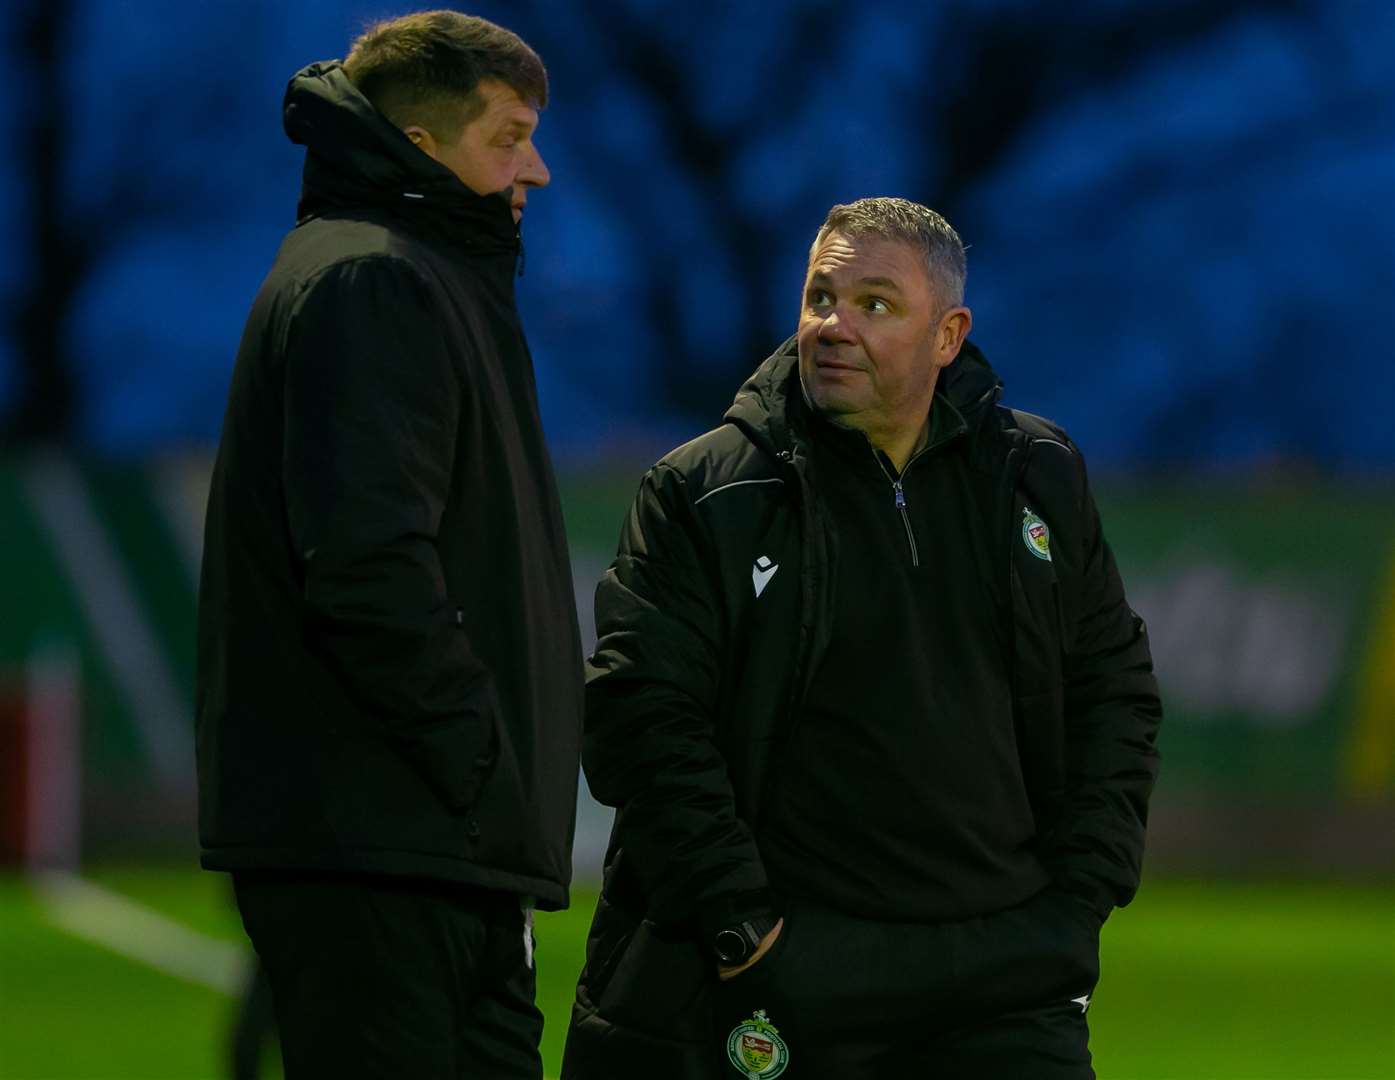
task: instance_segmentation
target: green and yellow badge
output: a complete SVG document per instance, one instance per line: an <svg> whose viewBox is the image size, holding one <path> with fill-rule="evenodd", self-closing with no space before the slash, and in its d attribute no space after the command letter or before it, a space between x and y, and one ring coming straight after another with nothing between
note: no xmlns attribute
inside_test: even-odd
<svg viewBox="0 0 1395 1080"><path fill-rule="evenodd" d="M1024 542L1029 550L1038 557L1047 561L1052 561L1050 550L1050 534L1046 523L1029 508L1024 507L1024 514L1022 532Z"/></svg>
<svg viewBox="0 0 1395 1080"><path fill-rule="evenodd" d="M764 1010L756 1010L752 1018L741 1023L732 1031L727 1041L728 1058L735 1069L749 1080L773 1080L785 1071L789 1062L789 1049Z"/></svg>

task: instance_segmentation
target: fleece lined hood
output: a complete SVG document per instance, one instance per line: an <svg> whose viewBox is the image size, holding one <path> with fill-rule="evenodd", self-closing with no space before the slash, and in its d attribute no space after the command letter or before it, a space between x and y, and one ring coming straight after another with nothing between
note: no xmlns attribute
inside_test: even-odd
<svg viewBox="0 0 1395 1080"><path fill-rule="evenodd" d="M519 235L505 194L478 195L469 189L451 170L414 146L401 130L384 117L349 80L339 61L323 61L305 67L290 80L284 99L283 124L290 141L307 148L302 189L297 215L300 221L338 211L382 207L470 245L491 249L517 247Z"/></svg>

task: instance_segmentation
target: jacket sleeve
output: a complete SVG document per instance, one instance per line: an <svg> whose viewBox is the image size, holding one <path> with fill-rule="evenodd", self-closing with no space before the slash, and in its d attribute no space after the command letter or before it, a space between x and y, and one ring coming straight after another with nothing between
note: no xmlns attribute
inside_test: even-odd
<svg viewBox="0 0 1395 1080"><path fill-rule="evenodd" d="M1080 574L1072 604L1067 610L1069 628L1063 660L1066 780L1065 805L1047 844L1047 859L1058 882L1087 900L1103 918L1113 906L1123 906L1132 899L1140 879L1148 801L1158 772L1157 734L1161 718L1161 706L1144 621L1129 608L1113 555L1103 536L1099 514L1085 478L1083 461L1077 449L1075 461L1080 522Z"/></svg>
<svg viewBox="0 0 1395 1080"><path fill-rule="evenodd" d="M472 802L493 738L493 691L488 674L471 650L448 597L436 540L451 481L461 394L460 377L452 368L425 285L409 265L384 256L337 264L309 283L292 315L285 348L283 481L286 516L302 588L304 630L311 647L450 807L461 809Z"/></svg>
<svg viewBox="0 0 1395 1080"><path fill-rule="evenodd" d="M617 557L596 589L597 648L588 663L583 761L590 790L601 802L618 808L617 835L627 873L633 873L648 903L648 916L658 923L685 923L702 934L772 907L767 879L749 827L738 816L726 762L716 742L716 714L722 653L723 615L711 557L704 558L703 537L681 476L662 462L645 477L622 532Z"/></svg>

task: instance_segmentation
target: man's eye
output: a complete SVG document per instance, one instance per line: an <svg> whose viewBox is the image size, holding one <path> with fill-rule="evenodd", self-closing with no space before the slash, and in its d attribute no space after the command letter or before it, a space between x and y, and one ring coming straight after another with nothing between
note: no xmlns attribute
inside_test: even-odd
<svg viewBox="0 0 1395 1080"><path fill-rule="evenodd" d="M890 310L889 306L883 299L875 298L869 298L865 305L868 311L875 313L884 313Z"/></svg>
<svg viewBox="0 0 1395 1080"><path fill-rule="evenodd" d="M831 302L831 298L829 294L822 290L815 290L809 294L809 306L818 307L826 306Z"/></svg>

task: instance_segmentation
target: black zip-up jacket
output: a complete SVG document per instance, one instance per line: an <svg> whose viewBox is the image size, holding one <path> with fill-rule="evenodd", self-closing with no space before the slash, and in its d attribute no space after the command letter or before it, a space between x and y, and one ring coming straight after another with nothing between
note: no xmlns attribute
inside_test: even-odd
<svg viewBox="0 0 1395 1080"><path fill-rule="evenodd" d="M238 354L209 501L200 594L197 721L202 861L207 868L351 871L428 877L530 894L549 909L567 904L580 743L582 666L571 575L556 485L539 419L532 365L515 305L513 276L522 250L506 197L474 195L450 171L419 151L351 85L336 62L309 66L291 81L284 104L286 133L308 149L298 220L255 300Z"/></svg>
<svg viewBox="0 0 1395 1080"><path fill-rule="evenodd" d="M707 945L714 928L771 908L774 900L755 838L769 782L827 642L839 561L838 535L821 501L792 340L753 373L719 428L671 452L645 476L596 599L598 646L588 665L584 763L591 792L618 811L569 1035L565 1077L708 1077L715 962ZM1156 734L1161 712L1144 626L1128 606L1074 445L1054 424L998 405L1001 386L977 348L967 343L938 386L965 419L969 434L957 444L978 481L968 504L946 509L946 518L975 513L986 536L979 576L1009 665L1018 749L1038 835L1036 850L1056 889L1097 920L1131 899L1139 880L1147 802L1157 771ZM1028 509L1049 527L1050 561L1028 550ZM781 567L758 597L752 583L759 555Z"/></svg>

